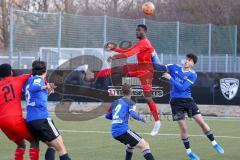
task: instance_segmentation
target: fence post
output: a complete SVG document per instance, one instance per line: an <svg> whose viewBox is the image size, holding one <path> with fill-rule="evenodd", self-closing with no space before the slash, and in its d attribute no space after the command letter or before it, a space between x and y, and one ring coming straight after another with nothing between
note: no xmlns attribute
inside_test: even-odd
<svg viewBox="0 0 240 160"><path fill-rule="evenodd" d="M107 36L106 38L107 34L107 17L105 14L103 18L104 18L103 34L103 46L106 44L107 40ZM104 47L103 47L103 51L104 61L106 59L106 55L105 52Z"/></svg>
<svg viewBox="0 0 240 160"><path fill-rule="evenodd" d="M176 49L177 63L179 62L179 54L180 40L180 23L181 22L177 21L176 35Z"/></svg>
<svg viewBox="0 0 240 160"><path fill-rule="evenodd" d="M228 54L226 54L225 59L225 72L228 72Z"/></svg>
<svg viewBox="0 0 240 160"><path fill-rule="evenodd" d="M211 72L212 63L211 65L212 57L211 56L212 52L211 54L212 44L212 24L210 24L208 25L209 31L208 35L209 33L208 40L208 54L209 58L208 67L208 71Z"/></svg>
<svg viewBox="0 0 240 160"><path fill-rule="evenodd" d="M143 18L143 24L146 25L146 20L147 19Z"/></svg>
<svg viewBox="0 0 240 160"><path fill-rule="evenodd" d="M13 17L14 19L13 14L13 8L11 5L10 10L10 32L9 37L10 35L9 39L10 37L9 42L9 64L12 65L13 52L14 38L13 40L14 36L13 38L14 34L13 36L14 26L14 21Z"/></svg>
<svg viewBox="0 0 240 160"><path fill-rule="evenodd" d="M58 17L58 65L60 65L60 61L61 55L60 57L61 51L61 45L62 31L62 12L59 12Z"/></svg>
<svg viewBox="0 0 240 160"><path fill-rule="evenodd" d="M203 72L203 55L201 53L200 58L200 62L201 60L200 64L201 72Z"/></svg>
<svg viewBox="0 0 240 160"><path fill-rule="evenodd" d="M237 43L238 39L238 28L237 27L239 26L235 25L235 44L234 48L235 46L234 51L234 57L233 55L234 59L233 64L234 62L233 66L234 64L234 71L237 72L237 68L236 70L237 66L237 50L238 46L237 48L238 42Z"/></svg>

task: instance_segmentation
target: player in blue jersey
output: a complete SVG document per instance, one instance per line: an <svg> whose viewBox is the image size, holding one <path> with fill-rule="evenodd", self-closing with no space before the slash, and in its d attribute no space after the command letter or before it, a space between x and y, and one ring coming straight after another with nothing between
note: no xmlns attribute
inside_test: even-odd
<svg viewBox="0 0 240 160"><path fill-rule="evenodd" d="M169 73L163 73L163 77L169 80L171 85L170 100L171 109L172 109L173 120L178 122L180 129L181 133L181 137L187 153L188 157L192 160L199 160L200 158L194 153L192 151L190 147L189 137L188 133L187 124L185 118L185 113L187 113L189 117L193 117L193 118L201 128L202 130L211 142L213 146L219 154L224 154L224 150L215 140L210 128L203 118L201 114L199 109L193 99L191 93L191 87L195 82L197 78L197 74L192 68L197 62L197 56L193 54L187 54L186 57L185 62L183 66L175 65L168 65L164 66L158 65L155 66L157 70L163 69Z"/></svg>
<svg viewBox="0 0 240 160"><path fill-rule="evenodd" d="M150 150L150 147L148 143L136 133L129 129L128 125L128 121L129 117L130 116L135 119L144 123L145 123L145 119L137 114L135 111L135 103L130 99L131 97L131 89L130 85L126 84L125 83L122 87L122 92L124 96L124 97L114 101L111 105L111 106L107 114L106 113L106 118L112 120L112 137L117 140L126 145L127 147L125 160L131 160L133 154L133 150L135 147L141 150L141 151L143 155L146 160L154 160L154 158Z"/></svg>
<svg viewBox="0 0 240 160"><path fill-rule="evenodd" d="M53 147L59 154L60 160L70 160L63 142L63 140L57 129L54 124L49 115L47 107L48 95L52 92L55 87L53 84L46 83L46 80L45 80L47 72L46 69L46 63L42 61L34 61L32 65L32 77L29 78L25 85L24 89L26 102L27 102L27 113L26 117L27 125L30 131L36 139L45 142L49 147Z"/></svg>

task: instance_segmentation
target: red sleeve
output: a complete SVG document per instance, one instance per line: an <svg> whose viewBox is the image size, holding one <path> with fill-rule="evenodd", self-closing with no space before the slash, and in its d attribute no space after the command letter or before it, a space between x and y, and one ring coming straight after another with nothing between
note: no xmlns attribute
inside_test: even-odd
<svg viewBox="0 0 240 160"><path fill-rule="evenodd" d="M15 77L22 82L23 83L24 83L30 78L31 74L25 74L21 75Z"/></svg>
<svg viewBox="0 0 240 160"><path fill-rule="evenodd" d="M120 53L123 53L128 51L132 48L122 49L117 47L117 49L116 47L113 51Z"/></svg>
<svg viewBox="0 0 240 160"><path fill-rule="evenodd" d="M129 57L135 54L139 54L138 53L143 51L147 49L147 46L143 43L139 42L127 51L119 54L114 55L114 58L118 59L125 58Z"/></svg>

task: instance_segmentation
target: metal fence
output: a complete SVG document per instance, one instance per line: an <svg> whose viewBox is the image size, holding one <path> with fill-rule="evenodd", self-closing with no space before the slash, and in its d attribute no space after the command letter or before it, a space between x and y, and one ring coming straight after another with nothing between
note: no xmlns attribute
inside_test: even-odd
<svg viewBox="0 0 240 160"><path fill-rule="evenodd" d="M240 72L240 57L237 57L237 26L220 26L209 24L189 24L177 22L159 22L146 19L138 19L134 20L130 19L123 19L105 16L84 16L56 13L37 13L15 10L11 9L10 16L10 42L9 61L13 64L14 68L23 68L27 66L23 63L29 64L35 59L39 57L40 48L48 47L51 48L57 48L57 53L49 59L55 59L48 62L56 61L56 57L60 57L61 52L61 48L98 48L102 48L107 41L112 41L118 43L125 40L136 42L135 33L136 26L141 23L148 25L148 37L155 48L161 59L164 64L169 63L180 63L184 54L191 52L198 54L199 58L199 62L196 68L197 71L210 72ZM6 60L6 57L0 57L0 61ZM47 52L43 52L46 54L51 54ZM57 65L61 64L59 59L59 61Z"/></svg>

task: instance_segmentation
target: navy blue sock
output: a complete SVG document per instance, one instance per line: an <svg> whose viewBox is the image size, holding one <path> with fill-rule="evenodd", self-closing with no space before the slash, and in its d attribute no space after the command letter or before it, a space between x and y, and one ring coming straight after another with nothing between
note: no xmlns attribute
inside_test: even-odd
<svg viewBox="0 0 240 160"><path fill-rule="evenodd" d="M146 149L148 150L145 150L142 152L145 159L148 160L154 160L154 158L150 150L151 149Z"/></svg>
<svg viewBox="0 0 240 160"><path fill-rule="evenodd" d="M184 145L186 149L190 149L190 143L189 138L185 138L187 139L182 139Z"/></svg>
<svg viewBox="0 0 240 160"><path fill-rule="evenodd" d="M56 153L55 149L54 149L50 147L49 147L46 152L45 155L45 160L55 160L55 151Z"/></svg>
<svg viewBox="0 0 240 160"><path fill-rule="evenodd" d="M126 155L125 160L131 160L132 159L133 151L133 149L135 148L131 147L128 146L126 150Z"/></svg>
<svg viewBox="0 0 240 160"><path fill-rule="evenodd" d="M211 142L215 140L215 139L211 131L212 130L205 132L205 134Z"/></svg>
<svg viewBox="0 0 240 160"><path fill-rule="evenodd" d="M67 153L65 154L61 156L60 155L60 160L71 160L68 155Z"/></svg>

